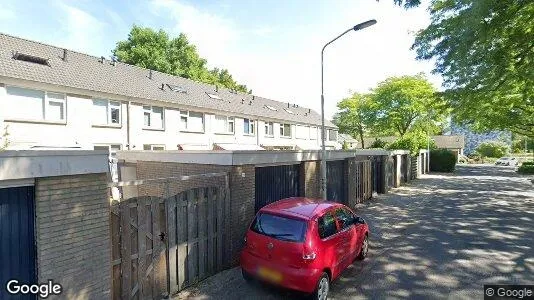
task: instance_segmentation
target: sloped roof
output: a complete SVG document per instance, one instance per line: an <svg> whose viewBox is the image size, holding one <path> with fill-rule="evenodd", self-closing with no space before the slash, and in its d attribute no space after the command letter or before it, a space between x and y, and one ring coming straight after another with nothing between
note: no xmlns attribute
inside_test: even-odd
<svg viewBox="0 0 534 300"><path fill-rule="evenodd" d="M102 62L100 58L68 50L66 61L62 59L64 53L64 49L0 33L0 76L4 76L14 78L87 90L113 94L129 97L167 102L176 104L240 114L301 123L320 125L321 119L320 114L307 108L290 105L286 102L282 102L242 93L235 93L227 89L218 87L218 93L214 85L200 83L184 78L153 71L150 79L150 70L123 63L117 62L113 65L108 59ZM13 59L14 53L20 53L48 59L48 65L44 65ZM169 88L168 84L183 88L187 93L174 92ZM222 100L212 98L206 93L217 94ZM325 119L325 126L336 127L329 121Z"/></svg>
<svg viewBox="0 0 534 300"><path fill-rule="evenodd" d="M339 134L339 139L337 139L341 142L345 141L353 143L357 143L359 141L351 136L352 135L346 134Z"/></svg>

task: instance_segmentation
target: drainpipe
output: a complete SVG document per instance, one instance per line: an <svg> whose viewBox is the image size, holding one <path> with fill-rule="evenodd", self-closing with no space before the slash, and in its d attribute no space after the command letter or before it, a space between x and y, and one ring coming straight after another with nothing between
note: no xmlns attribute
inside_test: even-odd
<svg viewBox="0 0 534 300"><path fill-rule="evenodd" d="M132 148L131 142L130 139L130 118L131 114L130 113L130 109L131 101L128 101L127 104L127 110L126 108L127 114L127 147L128 149L126 150L131 150Z"/></svg>
<svg viewBox="0 0 534 300"><path fill-rule="evenodd" d="M257 145L259 148L260 144L260 131L259 127L260 123L260 120L257 120L256 122L256 126L255 130L256 129Z"/></svg>

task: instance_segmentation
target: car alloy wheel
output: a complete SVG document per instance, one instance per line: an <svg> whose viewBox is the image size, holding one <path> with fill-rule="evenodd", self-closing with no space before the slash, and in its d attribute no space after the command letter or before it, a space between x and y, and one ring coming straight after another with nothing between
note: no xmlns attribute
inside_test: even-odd
<svg viewBox="0 0 534 300"><path fill-rule="evenodd" d="M366 235L362 244L362 245L360 253L358 257L359 260L363 260L367 256L369 245L369 240L367 235Z"/></svg>
<svg viewBox="0 0 534 300"><path fill-rule="evenodd" d="M328 274L327 276L324 272L318 283L317 290L317 298L315 299L322 300L326 300L328 296L329 288L329 281Z"/></svg>

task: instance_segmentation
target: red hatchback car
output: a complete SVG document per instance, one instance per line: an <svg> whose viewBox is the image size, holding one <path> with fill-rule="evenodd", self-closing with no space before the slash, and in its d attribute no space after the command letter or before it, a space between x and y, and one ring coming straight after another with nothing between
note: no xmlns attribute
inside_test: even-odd
<svg viewBox="0 0 534 300"><path fill-rule="evenodd" d="M355 215L351 209L341 204L333 202L303 198L288 198L270 204L260 209L250 226L245 237L245 244L240 261L243 277L248 281L255 278L279 285L283 287L311 294L314 299L326 299L330 286L330 282L338 277L344 269L350 265L356 258L362 259L366 257L369 243L368 239L369 231L368 226L362 218Z"/></svg>

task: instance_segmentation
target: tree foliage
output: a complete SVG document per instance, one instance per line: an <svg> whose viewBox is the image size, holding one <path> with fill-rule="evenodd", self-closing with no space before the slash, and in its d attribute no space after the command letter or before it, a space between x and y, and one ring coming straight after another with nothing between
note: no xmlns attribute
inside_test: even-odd
<svg viewBox="0 0 534 300"><path fill-rule="evenodd" d="M404 150L409 150L412 155L416 155L420 149L427 149L429 146L431 150L436 148L435 142L433 139L429 139L428 135L421 131L413 131L399 138L385 147L390 150L397 150L395 149Z"/></svg>
<svg viewBox="0 0 534 300"><path fill-rule="evenodd" d="M431 23L428 27L418 33L413 46L419 59L435 59L435 71L443 77L445 90L443 95L452 111L454 122L469 124L477 130L507 130L534 138L534 61L534 2L530 0L511 0L507 1L493 0L433 0L430 5Z"/></svg>
<svg viewBox="0 0 534 300"><path fill-rule="evenodd" d="M441 128L437 125L443 121L446 111L443 101L438 96L434 87L422 74L412 76L391 77L379 83L377 87L372 90L373 114L373 130L380 135L398 135L402 136L412 129L422 130L433 133Z"/></svg>
<svg viewBox="0 0 534 300"><path fill-rule="evenodd" d="M372 126L375 111L374 110L374 106L371 98L369 94L364 94L354 93L350 98L342 99L337 105L339 111L334 116L333 123L338 126L339 132L348 134L355 137L359 137L363 149L365 147L364 142L364 136Z"/></svg>
<svg viewBox="0 0 534 300"><path fill-rule="evenodd" d="M387 146L387 142L384 141L380 139L376 139L370 146L369 148L386 148Z"/></svg>
<svg viewBox="0 0 534 300"><path fill-rule="evenodd" d="M504 156L509 153L510 149L508 145L502 142L492 141L490 142L486 142L482 143L476 148L476 152L482 156L483 157L490 157L499 158Z"/></svg>
<svg viewBox="0 0 534 300"><path fill-rule="evenodd" d="M457 161L455 154L451 151L446 149L438 149L434 150L431 150L430 155L430 171L441 172L453 172Z"/></svg>
<svg viewBox="0 0 534 300"><path fill-rule="evenodd" d="M190 79L204 83L221 85L227 88L247 93L247 86L237 83L227 69L220 69L216 68L209 70L207 66L207 61L199 55L194 45L189 42L185 34L181 33L178 37L172 38L163 30L156 31L150 28L146 28L134 25L129 34L127 40L117 42L115 49L112 51L114 56L120 61L126 63L153 70Z"/></svg>

